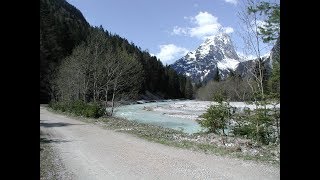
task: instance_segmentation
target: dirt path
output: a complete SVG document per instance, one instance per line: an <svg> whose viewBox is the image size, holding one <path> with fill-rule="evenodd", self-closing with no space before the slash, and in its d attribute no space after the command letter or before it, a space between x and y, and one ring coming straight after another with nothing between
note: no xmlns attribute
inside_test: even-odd
<svg viewBox="0 0 320 180"><path fill-rule="evenodd" d="M40 107L40 128L42 132L50 142L54 151L58 156L72 178L73 179L158 179L238 179L280 179L280 168L262 164L211 155L180 149L146 141L126 134L104 129L94 124L89 124L61 115L54 114L47 111L44 107Z"/></svg>

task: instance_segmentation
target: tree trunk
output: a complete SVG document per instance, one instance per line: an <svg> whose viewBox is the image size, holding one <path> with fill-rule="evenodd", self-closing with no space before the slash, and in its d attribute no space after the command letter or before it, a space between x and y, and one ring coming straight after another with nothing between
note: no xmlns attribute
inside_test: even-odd
<svg viewBox="0 0 320 180"><path fill-rule="evenodd" d="M114 107L114 102L115 94L115 90L113 93L112 99L112 103L111 116L113 115Z"/></svg>
<svg viewBox="0 0 320 180"><path fill-rule="evenodd" d="M100 97L100 93L98 89L96 93L96 98L98 99L96 99L99 103Z"/></svg>
<svg viewBox="0 0 320 180"><path fill-rule="evenodd" d="M280 131L279 124L279 120L278 117L276 121L277 129L277 137L279 143L280 141Z"/></svg>
<svg viewBox="0 0 320 180"><path fill-rule="evenodd" d="M108 106L107 101L108 103L108 85L105 90L105 94L106 92L105 97L105 106L107 107Z"/></svg>
<svg viewBox="0 0 320 180"><path fill-rule="evenodd" d="M97 97L96 90L97 92L96 84L96 80L94 77L93 88L93 100L95 104L96 100L96 95Z"/></svg>
<svg viewBox="0 0 320 180"><path fill-rule="evenodd" d="M277 130L277 140L279 144L280 141L280 127L279 116L278 118L276 107L274 107L275 111L274 113L275 113L276 124Z"/></svg>
<svg viewBox="0 0 320 180"><path fill-rule="evenodd" d="M118 76L115 80L113 91L112 102L111 115L112 116L113 115L114 107L114 100L117 88L117 84Z"/></svg>
<svg viewBox="0 0 320 180"><path fill-rule="evenodd" d="M256 127L256 135L257 141L260 141L259 136L259 124L257 122Z"/></svg>

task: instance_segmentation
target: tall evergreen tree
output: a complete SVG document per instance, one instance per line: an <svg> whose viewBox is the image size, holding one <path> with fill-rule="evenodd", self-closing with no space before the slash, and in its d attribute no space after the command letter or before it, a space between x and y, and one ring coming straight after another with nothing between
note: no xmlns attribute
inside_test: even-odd
<svg viewBox="0 0 320 180"><path fill-rule="evenodd" d="M219 72L219 70L220 69L216 68L216 72L214 78L213 77L214 81L219 82L221 79Z"/></svg>
<svg viewBox="0 0 320 180"><path fill-rule="evenodd" d="M262 36L263 42L267 43L272 42L274 42L274 40L277 40L280 35L280 5L275 3L265 2L261 2L255 6L249 6L248 8L248 12L251 13L259 12L261 16L262 15L266 16L266 21L265 19L266 24L258 27L259 29L259 34Z"/></svg>
<svg viewBox="0 0 320 180"><path fill-rule="evenodd" d="M193 86L191 82L191 79L189 78L186 79L185 90L185 97L189 99L192 99L193 97Z"/></svg>

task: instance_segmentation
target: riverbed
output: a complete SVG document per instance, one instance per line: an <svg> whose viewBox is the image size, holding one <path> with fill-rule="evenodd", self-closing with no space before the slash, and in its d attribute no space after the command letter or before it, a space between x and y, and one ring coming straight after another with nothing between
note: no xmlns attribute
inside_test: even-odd
<svg viewBox="0 0 320 180"><path fill-rule="evenodd" d="M125 118L129 120L134 120L138 122L151 124L173 129L180 130L187 133L194 133L199 132L203 130L200 126L196 120L200 118L198 117L208 109L211 104L215 104L215 102L208 101L186 100L180 100L178 101L170 100L165 102L158 102L139 104L128 105L117 107L114 115L117 117ZM230 102L230 105L239 109L242 109L246 107L252 109L254 108L254 105L250 105L243 102Z"/></svg>

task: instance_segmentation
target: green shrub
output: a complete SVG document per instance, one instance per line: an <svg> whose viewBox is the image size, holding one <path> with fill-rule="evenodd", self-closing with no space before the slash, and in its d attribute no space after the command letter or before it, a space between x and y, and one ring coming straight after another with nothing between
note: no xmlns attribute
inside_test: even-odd
<svg viewBox="0 0 320 180"><path fill-rule="evenodd" d="M217 105L211 105L207 111L200 117L205 118L199 122L201 126L207 128L209 132L221 133L220 132L221 129L225 135L224 130L225 129L226 129L228 117L229 117L229 111L228 107L224 104L221 104Z"/></svg>
<svg viewBox="0 0 320 180"><path fill-rule="evenodd" d="M64 112L69 112L74 114L78 116L83 116L91 118L98 118L104 115L104 111L105 111L103 107L97 103L85 103L82 101L73 101L71 102L51 102L49 105L52 109L57 110Z"/></svg>
<svg viewBox="0 0 320 180"><path fill-rule="evenodd" d="M253 126L248 125L244 125L242 126L238 126L234 127L233 132L234 135L244 136L247 137L252 138L254 133L253 133L255 130Z"/></svg>
<svg viewBox="0 0 320 180"><path fill-rule="evenodd" d="M275 140L274 139L271 135L273 130L272 127L273 122L275 122L274 117L273 119L273 114L270 113L270 109L262 108L256 108L258 109L250 110L246 110L246 112L241 114L241 115L234 116L235 119L238 123L238 125L234 127L232 131L234 135L243 136L253 139L264 144L269 144L269 142L273 142Z"/></svg>
<svg viewBox="0 0 320 180"><path fill-rule="evenodd" d="M55 110L59 110L63 112L67 111L69 109L67 108L68 106L66 102L50 102L49 105L49 107Z"/></svg>
<svg viewBox="0 0 320 180"><path fill-rule="evenodd" d="M70 112L75 114L76 115L80 116L84 114L83 113L86 109L86 104L82 101L78 101L80 100L71 102L69 108L70 106Z"/></svg>
<svg viewBox="0 0 320 180"><path fill-rule="evenodd" d="M224 130L227 128L227 122L230 120L231 116L231 107L228 102L224 102L222 101L226 98L225 97L222 93L218 93L214 95L213 99L217 102L218 102L218 105L211 105L209 108L201 117L205 119L202 120L198 122L202 127L207 128L209 132L213 132L216 133L221 134L221 130L223 135L226 135Z"/></svg>
<svg viewBox="0 0 320 180"><path fill-rule="evenodd" d="M100 105L96 103L91 103L93 104L87 104L85 109L83 111L83 115L86 117L98 118L104 115L104 108L100 106Z"/></svg>

